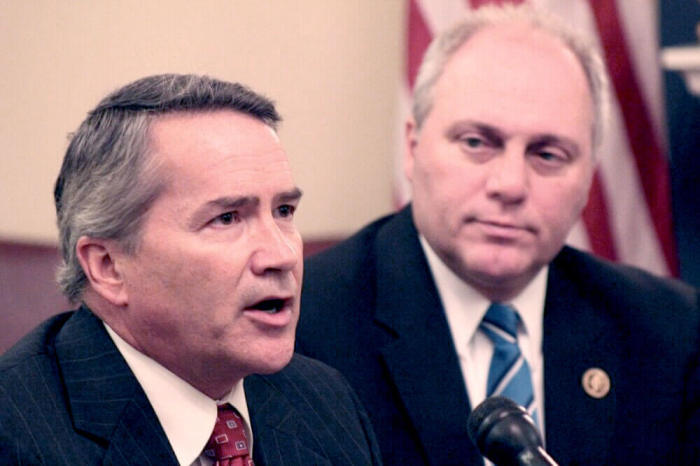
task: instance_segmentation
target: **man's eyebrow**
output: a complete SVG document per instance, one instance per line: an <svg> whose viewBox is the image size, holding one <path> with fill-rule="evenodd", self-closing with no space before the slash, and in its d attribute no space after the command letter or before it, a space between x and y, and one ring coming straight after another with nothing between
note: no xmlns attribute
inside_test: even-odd
<svg viewBox="0 0 700 466"><path fill-rule="evenodd" d="M578 143L574 140L568 137L546 133L536 135L528 145L530 147L540 147L551 144L555 145L559 145L572 152L572 155L577 155L580 153L581 149Z"/></svg>
<svg viewBox="0 0 700 466"><path fill-rule="evenodd" d="M474 120L461 120L454 123L448 127L446 133L449 138L453 139L459 137L463 131L474 130L479 132L489 139L497 141L507 138L507 135L497 127ZM574 139L564 136L551 133L534 134L530 139L529 146L540 146L550 144L556 144L564 146L576 154L580 152L580 146Z"/></svg>
<svg viewBox="0 0 700 466"><path fill-rule="evenodd" d="M288 191L282 192L276 195L275 198L277 202L291 202L298 201L302 197L303 193L297 186L293 189Z"/></svg>
<svg viewBox="0 0 700 466"><path fill-rule="evenodd" d="M454 139L460 136L462 132L471 130L472 131L476 131L482 134L487 138L491 140L501 140L504 138L504 134L497 127L474 120L461 120L455 122L446 129L446 134L449 139Z"/></svg>
<svg viewBox="0 0 700 466"><path fill-rule="evenodd" d="M260 204L260 198L256 196L224 196L209 201L196 209L190 218L188 223L191 228L198 228L200 225L212 211L233 210L248 206L256 206Z"/></svg>
<svg viewBox="0 0 700 466"><path fill-rule="evenodd" d="M258 205L260 201L259 197L255 196L225 196L209 201L204 204L203 208L220 207L228 208L232 209L250 205Z"/></svg>
<svg viewBox="0 0 700 466"><path fill-rule="evenodd" d="M227 211L239 209L246 207L255 207L259 206L261 202L258 196L251 195L249 196L223 196L209 201L197 208L190 218L188 223L191 228L196 229L205 221L212 211ZM282 203L298 201L302 196L302 191L297 187L290 190L281 192L275 195L275 202L282 202Z"/></svg>

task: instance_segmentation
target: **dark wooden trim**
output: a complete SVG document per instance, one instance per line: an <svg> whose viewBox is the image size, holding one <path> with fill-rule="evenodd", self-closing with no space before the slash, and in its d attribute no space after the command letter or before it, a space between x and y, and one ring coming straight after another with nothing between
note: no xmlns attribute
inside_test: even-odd
<svg viewBox="0 0 700 466"><path fill-rule="evenodd" d="M60 255L56 246L8 240L0 240L0 354L40 322L50 316L73 307L60 293L54 281L55 271L60 262ZM336 243L336 239L306 240L304 247L305 256L318 252Z"/></svg>

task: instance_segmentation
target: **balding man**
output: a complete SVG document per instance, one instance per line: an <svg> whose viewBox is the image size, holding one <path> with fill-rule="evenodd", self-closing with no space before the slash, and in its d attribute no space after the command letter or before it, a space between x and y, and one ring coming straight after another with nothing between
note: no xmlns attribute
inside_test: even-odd
<svg viewBox="0 0 700 466"><path fill-rule="evenodd" d="M528 7L482 8L433 40L417 76L412 116L406 125L405 168L413 190L412 203L400 212L374 222L340 245L307 261L297 348L340 369L355 386L372 419L386 465L473 465L483 461L467 435L468 412L488 396L505 395L527 408L544 436L548 451L561 464L593 465L612 464L697 464L700 445L700 371L696 355L700 346L700 315L696 290L678 282L656 278L639 270L611 264L563 245L587 201L604 122L606 79L598 54L574 34Z"/></svg>

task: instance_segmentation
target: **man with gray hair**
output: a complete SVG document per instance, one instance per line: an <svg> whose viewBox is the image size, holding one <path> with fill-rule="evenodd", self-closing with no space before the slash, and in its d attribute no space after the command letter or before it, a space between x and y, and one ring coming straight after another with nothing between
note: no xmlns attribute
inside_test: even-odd
<svg viewBox="0 0 700 466"><path fill-rule="evenodd" d="M413 189L412 203L398 213L376 221L337 246L307 260L297 350L333 365L346 375L368 409L386 464L415 465L483 464L481 456L467 435L469 411L491 396L505 396L526 407L543 436L548 451L559 464L699 464L700 434L700 318L697 291L679 282L658 278L633 268L611 264L563 244L585 206L595 167L595 152L604 125L606 77L598 54L574 34L530 7L482 8L432 41L417 77L412 115L405 130L405 171Z"/></svg>
<svg viewBox="0 0 700 466"><path fill-rule="evenodd" d="M0 358L0 463L5 464L87 465L106 464L240 465L379 464L378 451L366 414L349 386L335 370L293 352L302 276L302 242L293 217L301 196L276 133L279 117L272 102L241 85L195 75L158 75L138 80L112 93L90 112L70 141L54 191L63 259L58 279L65 295L81 308L48 319Z"/></svg>

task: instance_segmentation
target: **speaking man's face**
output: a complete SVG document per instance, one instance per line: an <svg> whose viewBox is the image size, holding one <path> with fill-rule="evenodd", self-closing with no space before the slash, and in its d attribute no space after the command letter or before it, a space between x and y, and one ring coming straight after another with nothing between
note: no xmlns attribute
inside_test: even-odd
<svg viewBox="0 0 700 466"><path fill-rule="evenodd" d="M572 54L553 38L521 26L509 25L489 28L478 33L458 50L448 62L433 90L432 107L419 132L412 121L407 126L406 173L412 184L414 217L418 229L442 260L458 275L491 299L509 299L519 292L560 249L586 203L594 167L592 152L592 102L583 69Z"/></svg>
<svg viewBox="0 0 700 466"><path fill-rule="evenodd" d="M162 161L161 172L167 186L146 214L137 253L120 259L128 296L126 313L127 341L212 397L224 395L216 392L230 381L252 373L269 373L282 369L289 361L293 352L295 327L298 319L302 267L302 241L293 220L301 193L294 183L287 157L274 131L257 119L231 111L168 114L155 120L150 129L152 155Z"/></svg>

